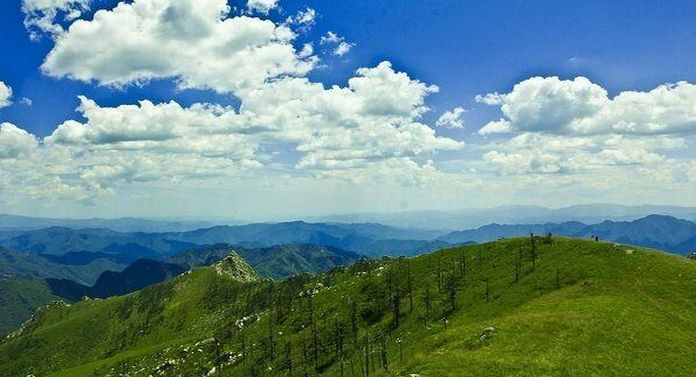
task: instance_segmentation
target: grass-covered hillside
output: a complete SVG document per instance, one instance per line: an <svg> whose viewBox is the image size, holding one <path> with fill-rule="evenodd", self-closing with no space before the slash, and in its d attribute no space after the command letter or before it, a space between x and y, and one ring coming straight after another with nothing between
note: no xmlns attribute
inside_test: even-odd
<svg viewBox="0 0 696 377"><path fill-rule="evenodd" d="M103 300L82 301L71 306L55 306L41 312L20 331L0 344L0 376L157 376L283 376L288 375L379 376L696 376L696 359L693 354L696 331L696 263L665 253L631 247L569 239L521 238L447 250L411 259L392 259L359 263L315 277L303 275L280 281L240 281L214 267L200 269L130 295Z"/></svg>
<svg viewBox="0 0 696 377"><path fill-rule="evenodd" d="M3 336L18 327L25 319L30 317L34 313L35 309L61 299L52 293L50 288L44 280L28 277L18 277L5 275L0 277L0 336Z"/></svg>

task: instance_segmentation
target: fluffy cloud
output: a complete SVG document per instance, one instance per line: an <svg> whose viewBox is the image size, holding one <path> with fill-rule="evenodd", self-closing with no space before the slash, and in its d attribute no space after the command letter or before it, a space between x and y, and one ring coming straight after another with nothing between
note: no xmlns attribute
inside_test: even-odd
<svg viewBox="0 0 696 377"><path fill-rule="evenodd" d="M184 107L175 102L157 104L146 100L134 105L104 107L85 97L81 97L78 109L85 121L67 120L41 142L26 132L10 125L3 127L0 145L25 146L21 149L5 148L3 158L25 157L22 163L35 165L22 169L35 175L28 177L28 173L12 172L14 178L33 182L28 193L34 197L58 194L73 195L86 203L123 185L161 184L168 182L221 179L228 183L248 174L264 174L271 170L324 179L342 179L359 183L380 182L421 187L431 182L442 182L447 178L434 167L432 158L438 151L455 151L462 148L463 143L437 136L433 129L418 121L427 108L425 101L428 95L437 91L437 87L423 83L393 69L390 63L384 62L375 67L359 69L345 87L334 86L329 88L304 78L286 78L267 83L240 96L240 110L209 104L200 104ZM52 186L59 188L54 192L47 189Z"/></svg>
<svg viewBox="0 0 696 377"><path fill-rule="evenodd" d="M305 79L288 79L269 84L242 98L241 116L246 116L255 127L274 131L274 137L298 144L297 150L304 153L297 166L304 169L336 170L356 168L373 162L396 158L420 158L441 150L459 150L463 143L436 136L434 130L417 120L428 109L425 105L425 98L438 89L413 79L404 73L395 72L389 62L383 62L376 67L359 69L356 76L350 79L346 88L334 87L327 89L320 84L312 83Z"/></svg>
<svg viewBox="0 0 696 377"><path fill-rule="evenodd" d="M490 143L481 146L483 163L500 175L552 175L556 176L583 175L588 180L609 189L612 177L624 174L627 165L644 175L657 178L667 176L689 176L685 168L675 168L694 158L689 148L696 140L696 85L684 82L660 86L647 92L625 91L611 98L605 89L581 77L571 80L561 80L556 77L534 77L519 83L507 94L493 93L475 98L478 102L500 107L503 117L487 124L478 131L482 135L501 134Z"/></svg>
<svg viewBox="0 0 696 377"><path fill-rule="evenodd" d="M493 134L504 133L509 133L513 132L513 127L509 120L503 119L498 120L489 122L478 131L479 134L484 136Z"/></svg>
<svg viewBox="0 0 696 377"><path fill-rule="evenodd" d="M12 95L12 91L11 87L7 86L4 82L0 81L0 109L8 106L12 103L11 101Z"/></svg>
<svg viewBox="0 0 696 377"><path fill-rule="evenodd" d="M29 156L36 148L38 144L36 138L24 130L18 128L14 125L9 123L2 123L0 126L0 160L21 158Z"/></svg>
<svg viewBox="0 0 696 377"><path fill-rule="evenodd" d="M457 107L453 109L442 114L436 123L436 127L455 128L464 128L464 122L462 118L467 111L461 107Z"/></svg>
<svg viewBox="0 0 696 377"><path fill-rule="evenodd" d="M153 79L175 78L181 88L207 88L222 92L237 93L255 88L272 78L289 75L303 75L314 67L316 58L310 56L299 57L292 43L296 35L287 26L277 25L271 21L247 16L229 17L230 8L225 0L136 0L132 3L120 3L112 10L101 10L95 13L93 21L76 20L67 32L57 38L55 46L47 56L41 69L48 75L86 81L95 81L104 85L118 86L143 83Z"/></svg>
<svg viewBox="0 0 696 377"><path fill-rule="evenodd" d="M22 0L22 10L25 15L24 24L33 40L39 39L42 34L46 33L54 37L58 36L64 32L63 28L56 20L59 14L64 14L65 21L72 21L81 16L83 12L89 10L92 0Z"/></svg>
<svg viewBox="0 0 696 377"><path fill-rule="evenodd" d="M193 153L205 156L218 156L233 160L250 160L254 157L255 146L246 135L248 128L241 124L242 120L233 110L210 105L197 104L189 108L183 108L176 101L157 105L149 101L142 101L137 105L124 105L113 108L101 107L91 100L81 96L81 103L78 108L87 122L68 121L62 124L46 139L46 143L85 148L107 150L136 150L163 153L182 154Z"/></svg>
<svg viewBox="0 0 696 377"><path fill-rule="evenodd" d="M14 162L0 164L0 174L13 180L5 187L30 187L22 193L36 199L50 196L90 202L121 187L142 186L153 187L204 181L230 185L243 177L279 174L322 180L345 180L366 184L375 182L421 187L438 182L455 187L449 176L439 171L432 158L440 152L461 150L464 143L436 135L436 131L420 120L429 109L425 99L439 89L395 70L389 62L357 70L344 86L325 86L304 76L317 62L311 42L298 51L293 46L295 35L290 27L311 25L317 14L309 8L283 24L248 16L231 17L226 0L139 0L119 3L114 9L97 11L92 21L78 20L58 37L42 68L47 74L115 86L143 84L152 79L175 78L181 88L207 88L234 95L239 102L239 109L211 104L195 104L186 108L175 102L155 103L149 100L107 108L82 95L77 109L83 120L67 120L41 141L13 125L3 126L0 142L24 147L4 150L3 160ZM330 45L334 54L341 55L353 46L332 32L321 43Z"/></svg>
<svg viewBox="0 0 696 377"><path fill-rule="evenodd" d="M609 167L630 166L652 166L659 169L659 164L666 161L665 152L686 147L683 140L666 137L658 137L647 140L636 136L626 137L621 135L605 136L575 136L551 135L536 133L522 133L508 140L488 146L491 150L483 155L483 160L494 167L498 173L511 175L528 174L573 174L604 171Z"/></svg>
<svg viewBox="0 0 696 377"><path fill-rule="evenodd" d="M316 20L317 14L315 10L311 8L307 8L304 10L300 11L294 16L287 18L286 23L288 25L297 25L301 31L306 31L313 26Z"/></svg>
<svg viewBox="0 0 696 377"><path fill-rule="evenodd" d="M350 43L346 41L344 37L342 37L331 31L329 31L326 35L321 38L320 43L322 45L333 45L332 54L339 57L344 55L348 53L355 45L354 43Z"/></svg>
<svg viewBox="0 0 696 377"><path fill-rule="evenodd" d="M273 9L277 6L278 0L248 0L247 5L249 9L263 14L267 14Z"/></svg>
<svg viewBox="0 0 696 377"><path fill-rule="evenodd" d="M583 77L579 77L572 80L561 80L556 77L534 77L517 84L510 93L502 95L495 93L484 96L478 96L476 100L490 105L499 106L504 116L501 120L489 123L480 129L479 133L485 135L495 133L520 131L583 135L598 134L632 134L643 135L696 134L696 108L693 104L696 100L696 85L685 82L660 86L648 92L625 91L610 99L605 89Z"/></svg>

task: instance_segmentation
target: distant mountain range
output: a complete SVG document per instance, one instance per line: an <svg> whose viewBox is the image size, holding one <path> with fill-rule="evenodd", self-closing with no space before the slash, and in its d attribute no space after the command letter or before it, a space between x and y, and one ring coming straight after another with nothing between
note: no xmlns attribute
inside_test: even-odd
<svg viewBox="0 0 696 377"><path fill-rule="evenodd" d="M60 227L20 231L0 231L0 245L19 253L10 258L0 250L0 273L20 272L25 276L71 280L84 285L93 285L102 272L110 270L117 272L139 259L165 260L183 252L203 249L211 245L224 244L239 250L255 250L259 255L242 255L248 259L260 258L260 250L281 245L316 245L370 257L416 255L456 245L485 242L504 237L522 236L531 233L552 233L564 236L586 238L594 234L605 240L655 248L683 255L696 249L696 223L663 215L651 215L634 221L605 221L593 224L571 221L556 223L522 224L490 224L478 228L448 233L399 228L371 223L358 224L293 222L272 224L253 224L237 226L219 226L183 232L148 233L142 232L124 233L106 229L75 229ZM283 269L263 271L274 277L285 276L292 269L285 269L289 265L303 264L302 257L280 247L272 252L282 252L288 260ZM323 266L323 262L314 259L312 267ZM314 271L305 264L302 271Z"/></svg>
<svg viewBox="0 0 696 377"><path fill-rule="evenodd" d="M318 274L335 267L346 265L364 257L355 253L325 246L288 244L254 249L236 248L230 245L219 244L214 246L190 250L170 257L163 261L148 259L139 259L120 272L106 271L101 274L93 286L87 286L68 279L46 279L52 294L73 301L78 300L85 296L95 298L104 298L127 294L170 279L190 269L212 265L222 260L232 253L237 254L253 267L264 278L281 279L304 273Z"/></svg>
<svg viewBox="0 0 696 377"><path fill-rule="evenodd" d="M237 226L219 226L187 232L165 234L166 239L175 241L205 245L224 243L248 247L266 247L291 243L302 244L311 244L335 247L373 257L387 255L411 255L426 251L431 251L439 248L442 244L429 244L443 232L414 229L405 229L370 223L353 224L335 223L310 223L300 221L270 224L253 224Z"/></svg>
<svg viewBox="0 0 696 377"><path fill-rule="evenodd" d="M365 257L359 254L329 246L305 244L288 244L259 248L245 248L224 244L218 244L213 246L190 250L165 259L166 262L191 268L207 266L217 262L234 251L250 264L261 276L276 279L280 279L303 273L319 274L338 266L342 266L356 261Z"/></svg>
<svg viewBox="0 0 696 377"><path fill-rule="evenodd" d="M0 246L0 275L13 276L20 276L43 279L45 278L68 279L83 284L92 285L102 272L111 270L114 271L119 271L126 267L126 264L117 263L110 259L100 257L93 259L88 263L75 264L52 261L39 254L32 252L13 250Z"/></svg>
<svg viewBox="0 0 696 377"><path fill-rule="evenodd" d="M512 205L489 208L472 208L437 210L415 210L387 213L362 213L315 216L295 216L293 220L298 219L309 223L382 224L391 227L411 229L428 229L443 233L450 231L480 227L491 223L512 224L540 224L576 221L588 224L598 223L606 220L617 221L631 221L653 214L667 215L696 222L696 207L690 207L659 205L643 205L637 206L600 203L568 206L560 208L552 208L530 205ZM212 220L148 219L129 217L114 219L95 218L91 219L71 219L47 218L0 214L0 230L27 230L51 227L61 227L75 229L98 228L127 233L137 232L154 233L183 232L223 225L257 223L287 223L287 219L246 220L221 218Z"/></svg>
<svg viewBox="0 0 696 377"><path fill-rule="evenodd" d="M692 251L696 250L696 223L663 215L651 215L634 221L604 221L600 223L589 225L577 222L518 225L508 225L492 224L470 230L452 232L437 239L449 243L460 243L469 241L478 242L485 242L505 237L511 237L525 235L532 233L539 234L551 233L564 236L582 238L588 238L592 235L598 236L602 240L654 248L679 254L685 255Z"/></svg>
<svg viewBox="0 0 696 377"><path fill-rule="evenodd" d="M75 229L63 227L23 230L0 231L0 298L15 308L0 315L3 321L15 324L39 306L58 298L77 300L82 297L107 297L126 294L169 279L190 269L214 264L234 251L245 260L263 277L278 279L304 273L318 274L336 267L352 263L364 257L378 258L383 256L416 255L457 245L486 242L502 238L549 233L562 236L586 238L593 234L602 240L655 248L683 255L696 250L696 223L664 215L650 215L633 221L606 221L590 224L575 221L533 224L491 224L473 229L447 233L399 228L371 223L357 224L296 222L234 226L218 226L190 231L153 233L137 232L127 233L106 229Z"/></svg>
<svg viewBox="0 0 696 377"><path fill-rule="evenodd" d="M52 227L62 227L76 229L97 228L114 230L120 232L146 232L150 233L188 231L213 226L214 224L210 222L200 221L187 221L153 220L129 217L114 219L101 219L97 218L89 219L69 219L47 218L0 214L0 230L25 230L38 229Z"/></svg>
<svg viewBox="0 0 696 377"><path fill-rule="evenodd" d="M67 279L45 279L52 294L73 301L79 300L83 297L104 298L127 294L157 283L163 282L188 270L188 267L147 259L139 259L120 272L110 271L103 272L93 286L86 286Z"/></svg>
<svg viewBox="0 0 696 377"><path fill-rule="evenodd" d="M273 224L255 224L236 226L220 226L184 232L150 233L140 232L126 233L105 229L77 229L57 227L23 231L0 231L0 244L14 250L30 251L38 254L55 263L86 265L97 259L108 259L123 266L141 258L160 259L197 247L224 243L249 248L267 247L285 244L310 244L328 246L369 256L398 255L412 255L448 246L443 241L433 242L442 232L395 228L377 224L340 224L290 222Z"/></svg>
<svg viewBox="0 0 696 377"><path fill-rule="evenodd" d="M575 221L590 224L598 223L606 220L617 221L632 221L653 214L667 215L688 220L696 221L696 207L690 207L652 205L632 206L612 204L590 204L586 205L577 205L560 208L550 208L539 206L503 206L483 209L475 208L452 210L419 210L390 213L369 213L311 217L306 221L357 223L369 222L404 228L434 229L439 230L444 229L455 230L475 228L491 223L512 224L534 224L557 223Z"/></svg>

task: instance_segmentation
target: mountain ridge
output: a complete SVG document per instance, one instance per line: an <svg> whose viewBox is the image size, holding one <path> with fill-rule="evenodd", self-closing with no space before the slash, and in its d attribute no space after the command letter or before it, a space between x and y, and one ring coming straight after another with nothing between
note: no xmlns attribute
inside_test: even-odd
<svg viewBox="0 0 696 377"><path fill-rule="evenodd" d="M633 221L614 221L608 220L595 224L586 224L572 221L561 223L533 224L490 224L475 229L452 232L437 239L452 243L471 241L478 242L485 242L504 237L510 237L527 235L531 233L540 234L551 233L564 236L579 238L588 238L594 235L603 240L654 248L684 255L696 249L696 223L686 220L664 215L653 214Z"/></svg>
<svg viewBox="0 0 696 377"><path fill-rule="evenodd" d="M127 374L133 376L164 375L278 376L306 371L319 375L338 376L345 372L367 370L371 376L381 377L395 374L436 376L458 371L474 376L571 374L577 376L616 375L689 375L696 371L696 362L690 357L696 326L695 262L673 255L624 245L554 237L550 239L524 237L445 250L411 259L366 260L316 277L301 275L279 282L267 280L242 284L208 266L127 296L50 308L37 316L12 338L0 343L0 374L11 376L39 375L72 376ZM651 351L664 345L669 338L670 354ZM46 355L51 356L51 363L35 363Z"/></svg>

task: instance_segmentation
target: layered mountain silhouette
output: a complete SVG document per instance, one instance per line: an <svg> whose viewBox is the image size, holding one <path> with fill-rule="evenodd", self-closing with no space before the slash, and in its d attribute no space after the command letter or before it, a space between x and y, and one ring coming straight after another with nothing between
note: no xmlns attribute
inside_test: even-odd
<svg viewBox="0 0 696 377"><path fill-rule="evenodd" d="M139 259L120 272L110 271L103 272L93 286L87 286L65 279L46 279L52 294L73 301L79 300L83 297L104 298L121 295L133 292L154 284L165 281L188 270L188 267L149 259Z"/></svg>
<svg viewBox="0 0 696 377"><path fill-rule="evenodd" d="M561 223L513 225L490 224L476 229L452 232L437 239L449 243L461 243L469 241L478 242L485 242L505 237L511 237L524 235L532 233L539 234L551 233L568 237L587 238L594 235L603 240L654 248L684 255L696 249L696 223L663 215L650 215L634 221L606 221L596 224L589 225L578 222L567 222Z"/></svg>

